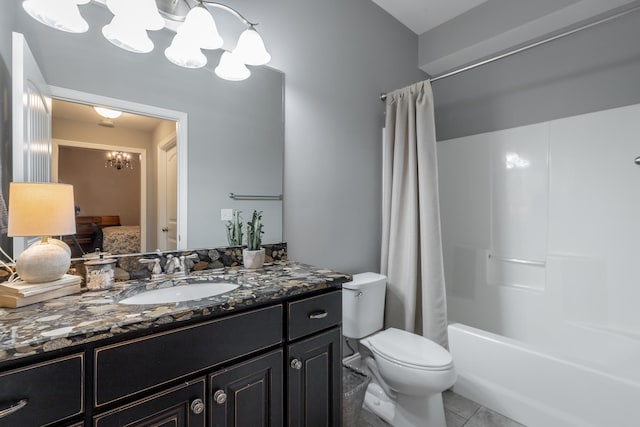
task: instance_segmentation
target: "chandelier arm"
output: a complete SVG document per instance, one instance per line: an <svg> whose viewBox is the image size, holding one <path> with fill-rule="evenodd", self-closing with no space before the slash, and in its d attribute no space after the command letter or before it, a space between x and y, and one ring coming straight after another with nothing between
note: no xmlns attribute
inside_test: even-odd
<svg viewBox="0 0 640 427"><path fill-rule="evenodd" d="M198 0L199 5L208 6L221 9L229 12L236 17L246 25L250 27L254 27L258 25L258 23L254 23L246 19L243 15L233 8L224 4L208 0Z"/></svg>

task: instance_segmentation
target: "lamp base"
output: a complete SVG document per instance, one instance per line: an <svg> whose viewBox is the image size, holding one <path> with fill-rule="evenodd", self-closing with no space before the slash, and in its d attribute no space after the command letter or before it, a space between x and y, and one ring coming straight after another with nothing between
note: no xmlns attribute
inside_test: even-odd
<svg viewBox="0 0 640 427"><path fill-rule="evenodd" d="M46 242L38 241L32 245L19 255L16 261L16 271L22 280L29 283L43 283L53 281L61 278L64 274L68 272L70 265L70 252L68 246L59 240L49 238Z"/></svg>

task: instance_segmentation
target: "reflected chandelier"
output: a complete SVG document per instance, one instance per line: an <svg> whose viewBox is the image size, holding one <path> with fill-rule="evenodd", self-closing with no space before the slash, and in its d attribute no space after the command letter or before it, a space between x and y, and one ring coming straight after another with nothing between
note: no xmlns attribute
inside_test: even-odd
<svg viewBox="0 0 640 427"><path fill-rule="evenodd" d="M118 151L114 151L107 153L107 159L105 162L105 167L112 167L118 170L127 169L125 168L133 169L133 165L131 161L131 154Z"/></svg>
<svg viewBox="0 0 640 427"><path fill-rule="evenodd" d="M172 43L164 52L167 59L176 65L187 68L200 68L206 65L207 59L202 50L220 49L223 45L223 40L218 31L213 17L207 7L225 10L243 22L247 27L240 36L234 51L224 51L215 70L216 75L226 80L237 81L243 80L251 76L247 65L257 66L267 64L271 58L265 47L263 40L255 28L257 24L249 21L232 7L208 0L188 0L194 4L192 8L187 0L93 0L105 4L114 16L111 22L102 28L102 33L107 40L120 48L137 53L146 53L152 51L154 47L153 41L148 37L147 31L159 30L165 27L165 19L170 22L179 22ZM24 0L22 4L25 11L36 20L52 28L71 33L83 33L89 29L89 24L81 15L78 5L88 4L92 0Z"/></svg>

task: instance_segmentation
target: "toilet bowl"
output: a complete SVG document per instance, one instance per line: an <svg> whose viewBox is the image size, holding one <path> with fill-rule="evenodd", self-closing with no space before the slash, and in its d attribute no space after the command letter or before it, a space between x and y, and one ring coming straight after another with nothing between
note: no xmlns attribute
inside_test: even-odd
<svg viewBox="0 0 640 427"><path fill-rule="evenodd" d="M450 353L438 344L424 337L405 331L393 328L382 330L382 319L384 308L384 290L386 286L386 277L375 273L354 274L353 281L343 285L343 333L345 337L359 340L361 364L372 376L373 380L369 386L364 404L373 412L395 427L415 427L419 426L446 427L442 397L442 392L452 386L456 379L456 374Z"/></svg>

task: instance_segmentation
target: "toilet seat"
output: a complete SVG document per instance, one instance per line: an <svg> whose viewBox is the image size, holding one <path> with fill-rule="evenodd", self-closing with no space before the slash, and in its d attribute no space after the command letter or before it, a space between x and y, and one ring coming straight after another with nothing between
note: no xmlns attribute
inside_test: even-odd
<svg viewBox="0 0 640 427"><path fill-rule="evenodd" d="M419 370L432 371L439 371L452 369L453 365L453 360L451 354L441 346L434 342L424 337L405 331L393 328L390 328L377 333L367 338L370 349L374 354L398 365Z"/></svg>

